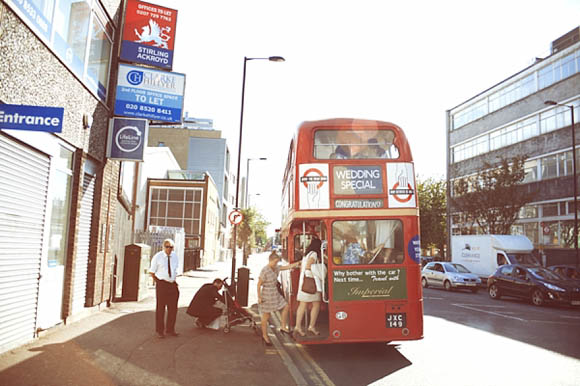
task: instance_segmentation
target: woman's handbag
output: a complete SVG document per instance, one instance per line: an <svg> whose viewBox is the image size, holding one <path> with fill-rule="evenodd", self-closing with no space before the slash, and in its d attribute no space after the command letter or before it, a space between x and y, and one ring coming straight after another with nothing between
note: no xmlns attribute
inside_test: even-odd
<svg viewBox="0 0 580 386"><path fill-rule="evenodd" d="M306 293L311 294L315 294L317 290L315 281L314 277L306 276L304 276L301 290Z"/></svg>

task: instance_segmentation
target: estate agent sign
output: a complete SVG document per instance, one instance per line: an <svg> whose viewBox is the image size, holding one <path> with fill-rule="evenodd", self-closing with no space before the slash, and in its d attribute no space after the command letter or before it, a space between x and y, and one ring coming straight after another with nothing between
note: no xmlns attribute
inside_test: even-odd
<svg viewBox="0 0 580 386"><path fill-rule="evenodd" d="M177 16L177 10L172 9L136 0L129 0L127 3L120 58L130 62L139 63L171 70L173 61L174 45Z"/></svg>
<svg viewBox="0 0 580 386"><path fill-rule="evenodd" d="M168 122L181 122L185 85L185 74L156 70L124 64L120 64L119 68L115 104L115 115L144 118Z"/></svg>

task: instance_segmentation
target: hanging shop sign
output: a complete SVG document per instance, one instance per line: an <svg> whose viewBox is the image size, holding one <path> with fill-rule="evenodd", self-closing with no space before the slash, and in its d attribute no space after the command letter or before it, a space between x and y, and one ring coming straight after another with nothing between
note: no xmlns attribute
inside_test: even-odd
<svg viewBox="0 0 580 386"><path fill-rule="evenodd" d="M64 111L64 108L60 107L33 106L25 105L0 104L0 129L11 129L33 131L40 131L58 133L62 132Z"/></svg>
<svg viewBox="0 0 580 386"><path fill-rule="evenodd" d="M171 70L172 68L177 15L177 10L172 9L136 0L128 0L126 9L120 58L130 62L139 63Z"/></svg>
<svg viewBox="0 0 580 386"><path fill-rule="evenodd" d="M118 74L115 105L115 115L144 118L168 122L181 122L185 87L185 74L162 71L128 65L120 64Z"/></svg>
<svg viewBox="0 0 580 386"><path fill-rule="evenodd" d="M148 133L148 120L144 119L121 118L115 117L110 120L107 151L107 157L111 159L130 161L143 161L144 151L146 145Z"/></svg>

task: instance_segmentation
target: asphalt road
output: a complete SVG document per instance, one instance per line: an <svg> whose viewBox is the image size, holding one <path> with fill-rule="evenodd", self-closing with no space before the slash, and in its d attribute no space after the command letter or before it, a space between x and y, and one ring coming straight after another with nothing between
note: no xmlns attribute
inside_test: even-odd
<svg viewBox="0 0 580 386"><path fill-rule="evenodd" d="M410 342L394 342L390 344L359 344L316 346L302 346L303 357L316 363L314 367L319 374L318 380L327 385L443 385L447 386L492 385L580 385L580 310L554 307L537 307L520 300L491 300L484 290L474 295L470 292L449 292L430 288L424 290L424 340ZM305 373L312 370L298 367Z"/></svg>

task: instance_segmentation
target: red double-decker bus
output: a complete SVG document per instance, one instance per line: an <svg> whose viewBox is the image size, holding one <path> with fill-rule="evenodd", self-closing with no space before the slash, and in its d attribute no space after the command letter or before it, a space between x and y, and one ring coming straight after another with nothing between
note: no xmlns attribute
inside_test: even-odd
<svg viewBox="0 0 580 386"><path fill-rule="evenodd" d="M321 290L320 310L313 333L295 334L297 340L305 344L320 344L354 342L383 342L421 339L423 335L423 306L420 271L419 213L413 161L409 145L402 129L391 123L379 121L342 118L305 122L300 125L291 143L283 180L281 241L283 258L291 263L302 259L313 238L320 238L322 246L322 263L326 272ZM300 275L298 270L282 271L283 289L291 306L291 322L295 321L299 303L297 297ZM310 313L307 309L299 329L305 333L311 325ZM307 303L310 308L315 303Z"/></svg>

